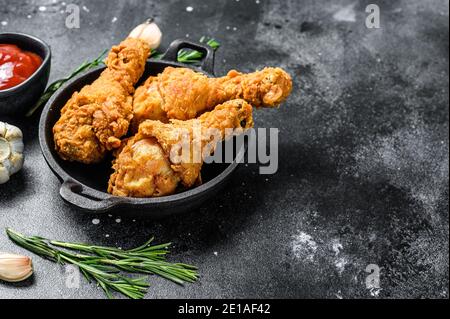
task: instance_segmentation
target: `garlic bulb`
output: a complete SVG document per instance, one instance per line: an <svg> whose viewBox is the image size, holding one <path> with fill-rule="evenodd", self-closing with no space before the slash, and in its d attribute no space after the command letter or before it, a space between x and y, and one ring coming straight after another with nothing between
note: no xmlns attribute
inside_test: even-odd
<svg viewBox="0 0 450 319"><path fill-rule="evenodd" d="M134 38L140 39L148 43L151 49L155 49L159 47L162 37L162 33L156 23L154 23L153 19L149 19L144 23L138 26L130 33L129 37Z"/></svg>
<svg viewBox="0 0 450 319"><path fill-rule="evenodd" d="M23 142L23 137L22 133L20 129L16 127L0 121L0 184L6 183L10 178L10 176L18 172L23 166L24 159L23 154L24 145Z"/></svg>
<svg viewBox="0 0 450 319"><path fill-rule="evenodd" d="M33 273L32 261L30 257L11 254L4 253L0 253L0 280L11 282L17 282L22 281L30 277Z"/></svg>

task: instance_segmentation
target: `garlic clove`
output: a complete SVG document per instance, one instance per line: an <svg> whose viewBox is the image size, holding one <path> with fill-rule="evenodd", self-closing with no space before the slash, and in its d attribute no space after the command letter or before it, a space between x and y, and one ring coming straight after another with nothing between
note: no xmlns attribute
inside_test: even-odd
<svg viewBox="0 0 450 319"><path fill-rule="evenodd" d="M4 161L4 160L9 158L11 153L11 149L9 141L1 137L0 138L0 161Z"/></svg>
<svg viewBox="0 0 450 319"><path fill-rule="evenodd" d="M140 39L144 41L149 45L151 49L155 49L159 47L162 37L162 32L156 24L151 18L144 23L138 26L130 33L129 37L134 38Z"/></svg>
<svg viewBox="0 0 450 319"><path fill-rule="evenodd" d="M19 172L23 166L24 162L24 158L23 154L19 153L13 153L11 157L11 161L12 165L11 170L11 174L15 174Z"/></svg>
<svg viewBox="0 0 450 319"><path fill-rule="evenodd" d="M9 181L10 177L9 171L5 168L0 166L0 184L3 184Z"/></svg>
<svg viewBox="0 0 450 319"><path fill-rule="evenodd" d="M6 123L2 122L0 122L0 136L5 136L6 132Z"/></svg>
<svg viewBox="0 0 450 319"><path fill-rule="evenodd" d="M11 172L13 166L13 163L11 161L11 157L7 157L9 158L4 159L1 164L2 164L2 168L3 166L7 171ZM9 174L12 175L11 173Z"/></svg>
<svg viewBox="0 0 450 319"><path fill-rule="evenodd" d="M24 149L24 145L22 140L20 139L14 139L9 141L11 152L16 153L23 153Z"/></svg>
<svg viewBox="0 0 450 319"><path fill-rule="evenodd" d="M0 280L11 282L17 282L22 281L28 278L33 274L33 270L32 261L30 257L12 254L4 253L0 253Z"/></svg>
<svg viewBox="0 0 450 319"><path fill-rule="evenodd" d="M6 133L4 136L7 140L20 139L24 138L23 137L23 134L21 130L17 127L7 124L6 125Z"/></svg>
<svg viewBox="0 0 450 319"><path fill-rule="evenodd" d="M22 131L16 127L0 121L0 184L6 183L10 178L10 176L20 171L23 166L24 162L24 157L23 150L24 152L23 136Z"/></svg>

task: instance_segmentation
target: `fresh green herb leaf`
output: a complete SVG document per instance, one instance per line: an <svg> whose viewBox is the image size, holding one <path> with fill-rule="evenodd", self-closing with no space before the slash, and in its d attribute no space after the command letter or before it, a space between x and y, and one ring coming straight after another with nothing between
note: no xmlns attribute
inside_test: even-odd
<svg viewBox="0 0 450 319"><path fill-rule="evenodd" d="M170 263L165 260L165 256L169 251L170 244L151 245L153 238L141 246L128 250L123 250L111 247L89 245L80 243L70 243L58 241L52 241L38 236L27 237L8 228L6 230L9 238L18 245L44 258L60 264L72 264L78 267L88 282L95 281L103 290L108 298L114 297L111 292L115 291L133 299L142 299L147 291L149 286L145 277L134 277L121 275L120 271L135 274L144 274L157 275L179 284L192 283L198 279L197 267L180 263ZM62 250L55 247L65 248Z"/></svg>

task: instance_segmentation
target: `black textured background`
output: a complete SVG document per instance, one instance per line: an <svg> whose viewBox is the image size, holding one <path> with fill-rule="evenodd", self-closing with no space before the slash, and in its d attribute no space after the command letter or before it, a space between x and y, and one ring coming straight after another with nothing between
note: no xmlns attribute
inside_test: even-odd
<svg viewBox="0 0 450 319"><path fill-rule="evenodd" d="M282 66L294 76L295 88L291 98L278 110L261 110L255 115L258 127L280 127L280 171L274 176L260 176L256 165L242 166L222 195L193 213L160 221L132 220L124 210L119 216L101 217L98 226L92 223L94 216L82 214L63 203L58 194L59 183L41 157L37 137L37 117L31 120L0 118L22 128L25 134L26 160L24 169L7 184L0 186L0 228L11 227L21 232L69 241L80 241L124 247L136 246L154 234L159 242L171 241L175 244L171 259L199 265L202 278L197 284L181 287L158 278L152 278L148 298L189 297L285 297L368 298L417 297L448 298L449 267L448 172L449 161L448 104L449 5L447 0L295 1L242 0L216 1L185 0L181 1L65 1L81 5L81 29L71 31L65 27L65 3L58 0L0 1L0 32L23 31L47 40L53 51L52 80L65 75L84 60L95 57L104 49L120 41L136 24L154 15L164 34L163 49L175 38L199 39L202 35L215 36L222 44L217 59L216 74L221 75L233 68L248 72L266 66ZM66 289L64 269L35 256L36 276L24 283L11 285L0 283L0 298L102 298L102 291L84 282L81 289ZM381 266L381 290L377 292L366 290L365 269L369 263ZM381 30L366 29L365 8L371 2L381 7ZM24 253L6 238L0 233L0 250ZM185 11L191 5L194 12Z"/></svg>

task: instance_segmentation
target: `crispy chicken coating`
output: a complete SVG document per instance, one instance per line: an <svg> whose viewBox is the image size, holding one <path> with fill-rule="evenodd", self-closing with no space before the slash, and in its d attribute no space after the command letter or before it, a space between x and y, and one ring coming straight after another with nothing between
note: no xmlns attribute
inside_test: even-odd
<svg viewBox="0 0 450 319"><path fill-rule="evenodd" d="M62 109L60 118L53 128L55 147L62 160L76 161L87 164L95 163L101 161L107 151L120 147L122 137L127 133L132 116L132 95L134 91L134 86L143 74L146 62L150 52L150 46L142 40L133 38L128 38L119 45L113 47L106 60L107 67L101 74L99 78L90 85L85 86L80 92L76 92Z"/></svg>
<svg viewBox="0 0 450 319"><path fill-rule="evenodd" d="M166 122L170 119L186 120L193 119L204 112L212 109L217 105L233 99L243 99L255 107L276 107L288 97L292 90L292 80L289 74L279 68L266 68L258 72L247 74L243 74L233 70L229 72L227 76L219 78L209 78L204 75L187 68L179 68L167 67L160 75L148 78L144 84L137 89L134 96L133 105L134 118L132 124L134 130L136 131L140 123L148 119Z"/></svg>
<svg viewBox="0 0 450 319"><path fill-rule="evenodd" d="M189 188L201 181L200 173L203 163L203 158L213 153L218 142L229 137L233 134L239 133L253 127L252 106L243 100L237 99L225 103L216 107L213 111L203 114L197 119L186 121L172 120L167 124L159 121L147 120L140 125L138 133L133 137L129 139L113 163L114 172L110 178L108 192L116 196L139 197L153 197L169 195L174 193L179 185ZM183 145L187 146L188 152L183 155L181 151Z"/></svg>

